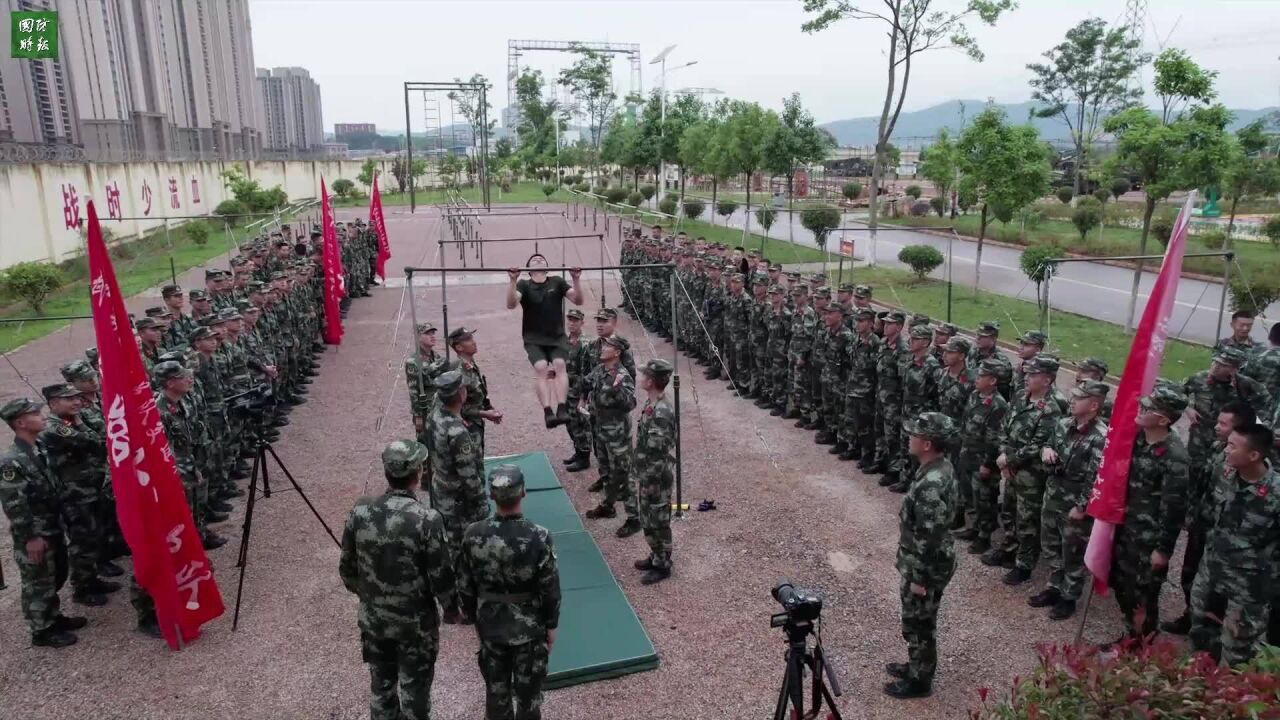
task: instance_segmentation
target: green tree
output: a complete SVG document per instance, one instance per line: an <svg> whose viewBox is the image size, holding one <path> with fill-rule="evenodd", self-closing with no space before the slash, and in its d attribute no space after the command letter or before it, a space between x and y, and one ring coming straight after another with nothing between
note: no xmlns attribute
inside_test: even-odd
<svg viewBox="0 0 1280 720"><path fill-rule="evenodd" d="M870 185L870 205L869 228L873 245L877 231L879 189L888 163L887 150L909 87L914 61L919 54L935 49L954 48L962 50L972 59L980 62L984 56L967 25L975 20L990 26L995 24L1001 14L1015 7L1015 0L964 0L959 10L941 9L939 0L885 0L874 7L851 0L802 0L804 9L811 17L801 27L806 32L822 31L843 19L873 22L882 25L887 39L887 84L877 130L876 150Z"/></svg>
<svg viewBox="0 0 1280 720"><path fill-rule="evenodd" d="M765 142L764 155L764 168L773 174L784 175L787 183L788 207L793 207L794 191L794 179L797 169L821 162L826 156L831 147L829 134L816 127L812 115L803 107L798 93L794 93L783 100L783 109Z"/></svg>
<svg viewBox="0 0 1280 720"><path fill-rule="evenodd" d="M354 184L350 179L340 178L333 182L332 188L337 197L344 199L349 195L354 188Z"/></svg>
<svg viewBox="0 0 1280 720"><path fill-rule="evenodd" d="M923 282L931 272L943 264L944 258L940 251L931 245L910 245L902 248L897 256L899 261L909 266L916 277L917 282Z"/></svg>
<svg viewBox="0 0 1280 720"><path fill-rule="evenodd" d="M1032 72L1032 98L1043 105L1034 112L1041 118L1061 117L1067 125L1075 147L1076 159L1073 183L1074 195L1082 194L1091 151L1105 117L1141 101L1141 84L1128 82L1150 58L1140 51L1140 41L1130 38L1125 27L1108 28L1106 22L1095 17L1081 22L1067 31L1064 41L1044 53L1045 62L1029 64L1027 68Z"/></svg>
<svg viewBox="0 0 1280 720"><path fill-rule="evenodd" d="M21 299L27 303L37 315L42 315L44 304L49 295L59 288L63 281L61 272L57 266L48 263L34 262L22 262L12 266L0 275L0 287L6 295Z"/></svg>
<svg viewBox="0 0 1280 720"><path fill-rule="evenodd" d="M856 199L861 195L863 188L861 184L854 182L844 183L841 190L843 197L847 200L852 201Z"/></svg>
<svg viewBox="0 0 1280 720"><path fill-rule="evenodd" d="M1086 242L1088 233L1102 224L1104 217L1102 205L1097 199L1091 196L1082 196L1077 202L1076 206L1071 215L1071 221L1080 234L1082 244Z"/></svg>
<svg viewBox="0 0 1280 720"><path fill-rule="evenodd" d="M575 101L574 115L586 118L589 132L589 145L596 153L600 150L604 131L616 114L618 97L613 88L612 55L594 51L574 42L569 51L577 56L573 64L560 72L559 83L569 89Z"/></svg>
<svg viewBox="0 0 1280 720"><path fill-rule="evenodd" d="M715 207L717 214L725 218L726 226L728 223L728 218L738 209L738 203L731 200L721 200L716 203Z"/></svg>
<svg viewBox="0 0 1280 720"><path fill-rule="evenodd" d="M1227 247L1230 247L1231 237L1239 203L1242 198L1253 196L1259 197L1280 194L1280 158L1266 156L1270 139L1266 131L1266 121L1258 120L1238 130L1235 134L1224 172L1223 190L1231 199L1227 232Z"/></svg>
<svg viewBox="0 0 1280 720"><path fill-rule="evenodd" d="M730 174L743 174L746 178L746 204L750 208L752 176L764 167L764 150L766 141L775 131L780 122L775 112L766 111L757 104L740 101L731 101L728 114L720 128L720 141ZM745 225L746 232L750 232L751 217L748 213Z"/></svg>
<svg viewBox="0 0 1280 720"><path fill-rule="evenodd" d="M448 97L468 124L471 136L470 141L472 147L478 147L482 138L491 137L497 121L492 112L492 104L488 102L488 92L493 88L483 74L473 74L467 82L474 87L449 92ZM485 101L481 108L481 86L485 91ZM462 79L454 78L455 82L462 83Z"/></svg>
<svg viewBox="0 0 1280 720"><path fill-rule="evenodd" d="M722 165L723 153L719 145L720 122L718 118L709 117L687 128L680 140L679 147L680 160L686 170L696 175L705 175L710 177L712 182L712 204L715 205L718 195L718 183L725 173Z"/></svg>
<svg viewBox="0 0 1280 720"><path fill-rule="evenodd" d="M1263 226L1262 230L1263 234L1271 242L1273 246L1280 247L1280 216L1272 216Z"/></svg>
<svg viewBox="0 0 1280 720"><path fill-rule="evenodd" d="M764 229L767 238L769 230L776 220L777 214L777 210L766 205L760 205L755 211L755 218Z"/></svg>
<svg viewBox="0 0 1280 720"><path fill-rule="evenodd" d="M1180 116L1190 103L1207 103L1216 96L1214 85L1218 72L1202 69L1185 51L1174 48L1167 48L1154 61L1155 77L1154 90L1161 103L1161 119L1166 125Z"/></svg>
<svg viewBox="0 0 1280 720"><path fill-rule="evenodd" d="M204 221L195 220L187 223L182 227L185 235L192 243L202 246L208 243L210 233L209 226Z"/></svg>
<svg viewBox="0 0 1280 720"><path fill-rule="evenodd" d="M541 190L548 199L556 192L557 186L553 184L548 183L541 186Z"/></svg>
<svg viewBox="0 0 1280 720"><path fill-rule="evenodd" d="M1112 195L1118 202L1120 198L1131 190L1131 182L1126 178L1122 177L1118 177L1111 180L1110 189Z"/></svg>
<svg viewBox="0 0 1280 720"><path fill-rule="evenodd" d="M975 294L981 285L981 263L986 231L992 215L1006 223L1022 208L1028 206L1047 192L1052 175L1048 147L1039 138L1037 129L1030 125L1013 126L1007 123L1003 111L995 107L989 107L977 116L965 129L957 143L958 160L962 171L961 194L969 193L980 207L979 235L975 255Z"/></svg>
<svg viewBox="0 0 1280 720"><path fill-rule="evenodd" d="M377 163L372 159L367 159L362 163L361 170L356 179L368 188L372 189L373 180L377 171Z"/></svg>
<svg viewBox="0 0 1280 720"><path fill-rule="evenodd" d="M914 200L918 200L923 193L923 189L918 185L908 185L904 193Z"/></svg>
<svg viewBox="0 0 1280 720"><path fill-rule="evenodd" d="M520 112L520 119L517 128L519 139L519 149L515 152L522 164L531 174L554 164L557 147L557 124L563 129L559 104L554 100L545 100L545 84L542 72L526 68L516 80L516 103Z"/></svg>
<svg viewBox="0 0 1280 720"><path fill-rule="evenodd" d="M686 199L683 204L684 215L691 220L697 220L703 212L705 208L703 201L696 199Z"/></svg>
<svg viewBox="0 0 1280 720"><path fill-rule="evenodd" d="M830 232L841 225L841 214L838 208L824 205L806 208L800 212L801 225L812 232L815 238L815 244L825 252Z"/></svg>
<svg viewBox="0 0 1280 720"><path fill-rule="evenodd" d="M933 183L938 197L945 200L957 186L959 170L959 159L958 150L947 129L942 128L933 144L929 145L920 164L920 174Z"/></svg>
<svg viewBox="0 0 1280 720"><path fill-rule="evenodd" d="M1061 186L1055 191L1055 195L1062 204L1067 205L1071 203L1075 196L1073 188L1069 186Z"/></svg>

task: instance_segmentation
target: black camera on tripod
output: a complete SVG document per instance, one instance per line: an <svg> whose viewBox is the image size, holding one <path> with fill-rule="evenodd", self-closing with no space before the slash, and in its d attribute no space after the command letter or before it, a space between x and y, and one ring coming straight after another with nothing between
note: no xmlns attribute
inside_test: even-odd
<svg viewBox="0 0 1280 720"><path fill-rule="evenodd" d="M251 415L264 412L268 407L273 393L269 383L260 383L242 392L225 398L226 406L229 413L245 415Z"/></svg>
<svg viewBox="0 0 1280 720"><path fill-rule="evenodd" d="M781 604L785 612L773 615L771 619L771 627L782 627L789 624L794 625L810 623L819 619L823 605L822 597L813 591L795 587L790 581L782 580L772 590L772 597Z"/></svg>

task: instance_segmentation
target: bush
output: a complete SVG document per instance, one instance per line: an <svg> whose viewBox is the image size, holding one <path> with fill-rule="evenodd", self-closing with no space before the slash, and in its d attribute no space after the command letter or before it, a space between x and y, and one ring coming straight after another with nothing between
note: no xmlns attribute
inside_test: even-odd
<svg viewBox="0 0 1280 720"><path fill-rule="evenodd" d="M1110 186L1110 193L1118 200L1122 196L1131 190L1131 184L1127 178L1118 177L1112 180Z"/></svg>
<svg viewBox="0 0 1280 720"><path fill-rule="evenodd" d="M1103 219L1103 208L1101 203L1095 198L1083 195L1078 202L1076 208L1072 213L1071 220L1080 234L1082 243L1086 240L1088 233L1100 225Z"/></svg>
<svg viewBox="0 0 1280 720"><path fill-rule="evenodd" d="M924 201L917 201L912 204L909 209L910 215L914 217L926 217L932 208L930 202Z"/></svg>
<svg viewBox="0 0 1280 720"><path fill-rule="evenodd" d="M550 198L550 196L556 192L557 186L553 184L548 183L541 186L541 189L545 197Z"/></svg>
<svg viewBox="0 0 1280 720"><path fill-rule="evenodd" d="M862 193L863 187L860 183L852 182L843 184L842 189L842 194L846 199L851 201L859 197Z"/></svg>
<svg viewBox="0 0 1280 720"><path fill-rule="evenodd" d="M684 202L683 207L684 215L691 220L695 220L705 211L705 205L702 200L693 199L689 199Z"/></svg>
<svg viewBox="0 0 1280 720"><path fill-rule="evenodd" d="M228 199L218 204L214 211L214 215L231 216L245 215L249 211L243 202L235 199ZM225 220L234 228L246 222L249 219L245 217L229 217Z"/></svg>
<svg viewBox="0 0 1280 720"><path fill-rule="evenodd" d="M62 273L56 265L39 262L23 262L12 266L0 276L0 287L6 295L25 301L37 315L43 314L43 305L48 296L60 287L63 281Z"/></svg>
<svg viewBox="0 0 1280 720"><path fill-rule="evenodd" d="M626 203L634 207L638 207L645 199L644 195L639 191L634 191L629 194L626 199Z"/></svg>
<svg viewBox="0 0 1280 720"><path fill-rule="evenodd" d="M989 687L977 690L982 704L970 714L976 720L1026 720L1060 718L1118 718L1122 717L1227 719L1263 717L1267 707L1274 707L1276 691L1275 666L1280 657L1280 650L1266 646L1252 662L1236 670L1221 666L1203 654L1188 656L1176 642L1161 637L1149 645L1128 647L1115 656L1093 647L1040 646L1038 666L1029 678L1015 681L1011 695L1003 701L988 703Z"/></svg>
<svg viewBox="0 0 1280 720"><path fill-rule="evenodd" d="M1176 218L1168 213L1164 213L1154 217L1151 222L1150 231L1150 236L1155 238L1162 246L1167 246L1171 236Z"/></svg>
<svg viewBox="0 0 1280 720"><path fill-rule="evenodd" d="M354 187L354 182L348 179L340 178L333 182L332 187L335 194L340 198L346 198Z"/></svg>
<svg viewBox="0 0 1280 720"><path fill-rule="evenodd" d="M579 182L572 187L577 192L582 193L586 193L590 191L590 187L587 183L583 182Z"/></svg>
<svg viewBox="0 0 1280 720"><path fill-rule="evenodd" d="M775 222L778 213L776 209L765 205L757 207L754 214L756 219L767 232Z"/></svg>
<svg viewBox="0 0 1280 720"><path fill-rule="evenodd" d="M943 264L944 258L938 249L930 245L913 245L902 248L898 255L898 260L909 266L916 276L918 281L922 281L935 269Z"/></svg>
<svg viewBox="0 0 1280 720"><path fill-rule="evenodd" d="M1074 192L1071 186L1062 186L1055 191L1055 195L1060 202L1064 204L1069 204L1074 196Z"/></svg>
<svg viewBox="0 0 1280 720"><path fill-rule="evenodd" d="M640 186L639 191L642 195L644 201L648 201L652 199L656 193L656 187L650 184L647 184Z"/></svg>
<svg viewBox="0 0 1280 720"><path fill-rule="evenodd" d="M629 193L625 188L621 187L606 189L605 196L606 200L612 204L620 204L628 197Z"/></svg>
<svg viewBox="0 0 1280 720"><path fill-rule="evenodd" d="M1220 250L1225 247L1227 238L1225 231L1215 227L1206 230L1198 235L1197 238L1208 250Z"/></svg>
<svg viewBox="0 0 1280 720"><path fill-rule="evenodd" d="M1248 311L1256 315L1263 314L1268 306L1280 298L1280 271L1273 266L1264 266L1247 275L1242 268L1232 275L1229 287L1231 298L1232 311Z"/></svg>
<svg viewBox="0 0 1280 720"><path fill-rule="evenodd" d="M727 217L733 214L738 207L738 203L731 200L719 200L716 205L716 213L724 217Z"/></svg>
<svg viewBox="0 0 1280 720"><path fill-rule="evenodd" d="M834 229L840 226L841 220L841 214L837 208L830 206L817 206L803 209L800 216L802 226L814 233L815 241L819 248L825 249L829 233Z"/></svg>
<svg viewBox="0 0 1280 720"><path fill-rule="evenodd" d="M1056 266L1046 261L1061 256L1061 252L1058 248L1047 245L1036 245L1026 248L1022 253L1020 259L1021 268L1027 278L1039 286L1056 271Z"/></svg>
<svg viewBox="0 0 1280 720"><path fill-rule="evenodd" d="M929 206L936 212L939 217L943 217L946 209L946 200L941 196L936 196L929 201Z"/></svg>
<svg viewBox="0 0 1280 720"><path fill-rule="evenodd" d="M667 215L674 216L676 213L678 206L676 201L668 197L663 199L658 206L660 212Z"/></svg>
<svg viewBox="0 0 1280 720"><path fill-rule="evenodd" d="M921 186L912 184L905 189L905 193L914 200L918 200L922 195L923 192Z"/></svg>
<svg viewBox="0 0 1280 720"><path fill-rule="evenodd" d="M598 184L592 188L592 193L596 195L604 196L608 189L607 183L602 184Z"/></svg>
<svg viewBox="0 0 1280 720"><path fill-rule="evenodd" d="M203 246L208 243L210 232L207 223L197 220L187 223L183 228L185 236L194 244Z"/></svg>
<svg viewBox="0 0 1280 720"><path fill-rule="evenodd" d="M664 199L673 201L678 202L680 201L680 196L678 192L672 191L667 191L664 195Z"/></svg>
<svg viewBox="0 0 1280 720"><path fill-rule="evenodd" d="M1280 216L1273 216L1262 226L1262 232L1274 246L1280 247Z"/></svg>
<svg viewBox="0 0 1280 720"><path fill-rule="evenodd" d="M1105 204L1111 197L1111 192L1109 189L1100 187L1092 193L1092 196L1098 200L1101 203Z"/></svg>

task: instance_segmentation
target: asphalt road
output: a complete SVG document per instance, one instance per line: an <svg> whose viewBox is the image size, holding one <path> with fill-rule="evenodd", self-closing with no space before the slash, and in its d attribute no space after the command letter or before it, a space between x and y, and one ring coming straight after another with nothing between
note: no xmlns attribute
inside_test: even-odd
<svg viewBox="0 0 1280 720"><path fill-rule="evenodd" d="M1051 308L1119 324L1125 323L1133 277L1133 270L1092 262L1064 263L1051 285ZM1213 345L1217 337L1218 313L1222 299L1222 284L1184 278L1179 283L1170 329L1172 337ZM906 267L896 259L898 252L906 245L931 244L947 254L948 238L915 230L883 227L878 230L876 246L870 248L870 234L864 223L856 221L851 214L847 230L842 234L855 242L855 255L869 260L873 252L877 263L893 267ZM987 244L983 247L981 287L986 290L1031 302L1035 301L1035 287L1020 270L1021 250ZM952 243L952 279L958 285L972 286L975 279L976 243L962 240ZM793 239L796 243L814 246L813 234L799 224L798 212L790 228L784 213L780 213L769 234L772 238ZM1280 302L1269 307L1266 315L1255 324L1254 337L1265 344L1272 317L1280 320ZM1139 317L1155 281L1158 262L1152 261L1149 272L1143 273L1139 289ZM729 226L743 228L745 214L740 210L729 218ZM835 231L828 244L829 249L838 249L842 231ZM1223 317L1223 334L1228 333L1229 307ZM944 280L946 271L945 265L932 275ZM759 232L758 222L752 217L751 230ZM724 225L724 217L716 216L716 224Z"/></svg>

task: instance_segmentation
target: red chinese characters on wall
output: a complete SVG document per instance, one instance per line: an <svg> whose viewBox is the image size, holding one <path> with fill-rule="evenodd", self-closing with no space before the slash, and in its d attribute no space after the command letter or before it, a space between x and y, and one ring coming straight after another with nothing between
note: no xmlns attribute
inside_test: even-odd
<svg viewBox="0 0 1280 720"><path fill-rule="evenodd" d="M142 202L144 206L143 212L144 216L149 216L151 211L153 194L148 182L144 179L142 183L141 194Z"/></svg>
<svg viewBox="0 0 1280 720"><path fill-rule="evenodd" d="M199 180L194 176L191 177L191 190L192 204L200 204L201 200L200 201Z"/></svg>
<svg viewBox="0 0 1280 720"><path fill-rule="evenodd" d="M122 218L120 195L121 195L117 182L113 181L105 186L105 190L107 201L107 206L109 217L118 220Z"/></svg>
<svg viewBox="0 0 1280 720"><path fill-rule="evenodd" d="M180 209L180 200L178 182L175 177L170 176L168 180L170 199L170 205L171 209Z"/></svg>
<svg viewBox="0 0 1280 720"><path fill-rule="evenodd" d="M66 229L78 229L81 221L80 213L79 196L74 184L68 183L61 186L62 197L63 201L64 223Z"/></svg>

